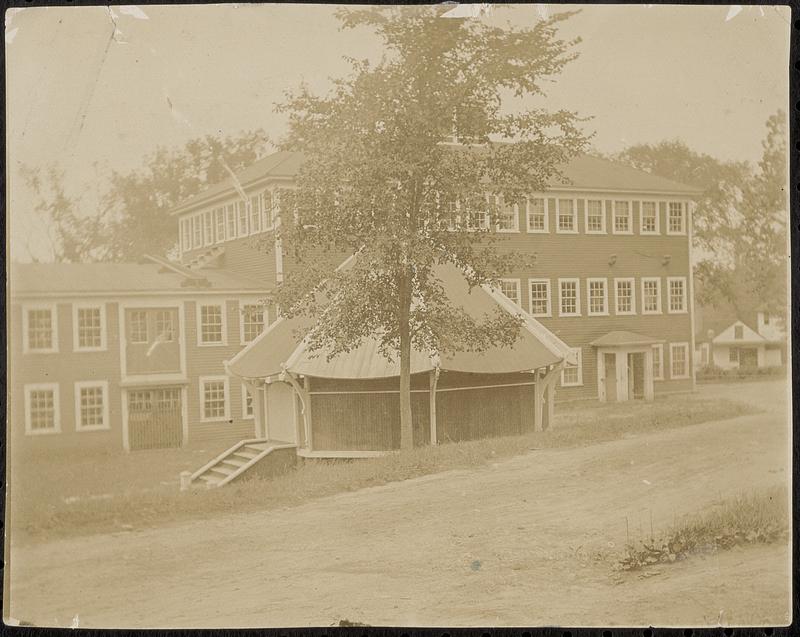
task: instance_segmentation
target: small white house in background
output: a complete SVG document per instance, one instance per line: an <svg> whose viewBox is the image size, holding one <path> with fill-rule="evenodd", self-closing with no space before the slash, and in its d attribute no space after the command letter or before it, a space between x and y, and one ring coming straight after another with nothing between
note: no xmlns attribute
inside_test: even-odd
<svg viewBox="0 0 800 637"><path fill-rule="evenodd" d="M786 342L783 321L760 309L755 315L752 327L742 320L736 320L718 332L711 328L696 336L696 365L701 368L711 365L723 369L778 367L785 364L785 356Z"/></svg>

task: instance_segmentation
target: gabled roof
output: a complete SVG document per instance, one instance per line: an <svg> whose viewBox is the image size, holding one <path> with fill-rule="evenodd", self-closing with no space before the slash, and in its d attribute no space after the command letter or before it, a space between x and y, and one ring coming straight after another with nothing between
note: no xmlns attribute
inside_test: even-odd
<svg viewBox="0 0 800 637"><path fill-rule="evenodd" d="M311 352L301 336L313 328L313 321L304 317L280 320L232 359L227 366L229 373L245 378L265 378L278 374L285 369L293 373L316 377L350 379L385 378L399 376L399 362L396 357L389 361L381 352L378 338L366 338L355 350L335 356L329 361L325 351ZM527 317L517 340L511 347L494 347L481 352L449 352L440 354L412 351L411 372L418 373L438 369L471 373L503 373L524 372L560 362L571 356L569 348L534 319ZM481 287L470 289L466 279L454 265L437 266L436 272L451 303L478 320L495 312L498 305L507 311L518 312L516 306L509 307L498 299L495 293Z"/></svg>
<svg viewBox="0 0 800 637"><path fill-rule="evenodd" d="M217 268L204 268L191 271L192 276L181 273L181 266L175 264L174 268L157 263L41 263L25 264L13 263L10 268L9 285L11 297L72 296L84 294L109 296L168 292L183 293L240 291L244 292L265 293L269 286L264 282ZM199 277L205 282L198 285Z"/></svg>
<svg viewBox="0 0 800 637"><path fill-rule="evenodd" d="M667 194L692 197L701 193L702 189L680 183L636 169L621 163L582 153L560 168L568 183L553 179L550 185L551 189L581 190L603 192L625 192L658 195ZM279 151L261 159L236 174L236 179L244 189L261 180L293 178L298 174L303 161L303 155L297 152ZM172 214L179 214L215 199L235 192L234 179L230 178L209 187L202 192L185 200L173 209Z"/></svg>
<svg viewBox="0 0 800 637"><path fill-rule="evenodd" d="M612 331L591 342L590 345L597 347L643 346L663 343L664 339L659 339L629 331L623 331Z"/></svg>

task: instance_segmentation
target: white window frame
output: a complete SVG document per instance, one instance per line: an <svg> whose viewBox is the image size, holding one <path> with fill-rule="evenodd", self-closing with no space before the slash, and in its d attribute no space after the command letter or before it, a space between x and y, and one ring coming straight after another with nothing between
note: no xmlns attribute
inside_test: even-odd
<svg viewBox="0 0 800 637"><path fill-rule="evenodd" d="M241 412L243 420L251 420L255 418L255 401L256 399L254 395L252 401L253 403L253 414L247 414L247 394L250 389L245 383L241 383Z"/></svg>
<svg viewBox="0 0 800 637"><path fill-rule="evenodd" d="M203 231L201 215L196 214L191 217L192 243L192 249L197 249L202 247L203 243Z"/></svg>
<svg viewBox="0 0 800 637"><path fill-rule="evenodd" d="M273 193L268 189L264 189L259 195L262 219L261 223L262 231L269 231L274 229L274 224L273 209L274 205L273 200ZM269 205L267 205L267 198L269 201Z"/></svg>
<svg viewBox="0 0 800 637"><path fill-rule="evenodd" d="M94 303L82 302L73 304L72 309L73 337L73 352L98 352L107 350L107 334L106 307L105 303ZM100 340L101 344L98 346L81 347L79 339L80 332L79 327L79 309L100 309Z"/></svg>
<svg viewBox="0 0 800 637"><path fill-rule="evenodd" d="M614 199L612 202L612 212L611 219L612 223L611 228L613 234L618 235L630 235L634 234L633 229L633 215L632 211L633 207L633 203L631 200L621 199ZM617 230L616 226L617 210L617 203L623 203L627 204L628 230L624 231Z"/></svg>
<svg viewBox="0 0 800 637"><path fill-rule="evenodd" d="M636 294L635 277L620 277L614 279L615 315L636 315ZM618 283L622 283L625 282L630 283L631 295L631 311L620 311L619 304Z"/></svg>
<svg viewBox="0 0 800 637"><path fill-rule="evenodd" d="M181 245L183 253L192 250L192 236L191 221L189 217L185 217L180 220L181 232Z"/></svg>
<svg viewBox="0 0 800 637"><path fill-rule="evenodd" d="M236 239L238 235L238 220L236 204L234 203L229 203L222 207L225 211L226 236L226 240Z"/></svg>
<svg viewBox="0 0 800 637"><path fill-rule="evenodd" d="M248 206L248 218L249 234L252 235L261 233L262 231L263 222L261 208L261 199L259 195L253 195L249 197L247 208ZM255 229L254 220L257 220L258 229ZM254 208L254 202L257 206L257 211L255 213L256 208Z"/></svg>
<svg viewBox="0 0 800 637"><path fill-rule="evenodd" d="M603 234L607 234L607 213L604 200L592 198L588 198L584 200L584 210L585 232L587 234L599 235ZM602 224L602 228L599 230L590 230L589 219L589 202L597 202L600 204Z"/></svg>
<svg viewBox="0 0 800 637"><path fill-rule="evenodd" d="M657 200L639 200L639 229L641 235L652 236L660 235L660 202ZM643 205L646 203L652 203L655 208L655 231L644 231L644 209Z"/></svg>
<svg viewBox="0 0 800 637"><path fill-rule="evenodd" d="M261 306L263 313L263 324L261 332L253 340L265 332L269 325L268 318L268 310L267 306L256 301L248 301L240 299L238 308L239 316L239 321L240 345L246 345L254 341L245 341L245 308L248 306Z"/></svg>
<svg viewBox="0 0 800 637"><path fill-rule="evenodd" d="M643 315L653 315L662 314L662 294L661 277L641 277L641 306ZM657 295L658 303L658 310L647 310L646 305L646 301L645 286L646 282L651 282L656 280L658 293Z"/></svg>
<svg viewBox="0 0 800 637"><path fill-rule="evenodd" d="M495 196L495 202L498 212L498 217L497 222L495 225L495 231L499 233L520 233L519 218L519 214L520 212L518 203L512 204L514 224L512 228L501 228L499 221L502 214L502 210L505 205L502 196Z"/></svg>
<svg viewBox="0 0 800 637"><path fill-rule="evenodd" d="M109 407L109 389L107 380L95 380L91 381L75 381L74 386L75 426L76 432L81 432L110 430ZM102 391L102 416L103 422L99 425L92 425L84 426L82 423L81 394L81 389L88 389L90 388L100 388Z"/></svg>
<svg viewBox="0 0 800 637"><path fill-rule="evenodd" d="M207 210L202 213L203 241L203 246L206 247L213 245L215 241L215 220L212 210Z"/></svg>
<svg viewBox="0 0 800 637"><path fill-rule="evenodd" d="M582 348L578 347L579 348L570 348L572 352L576 354L577 362L576 366L570 366L570 368L577 368L577 381L573 383L565 383L564 376L565 368L561 370L560 383L562 387L575 387L583 385L582 362Z"/></svg>
<svg viewBox="0 0 800 637"><path fill-rule="evenodd" d="M547 198L542 195L534 195L526 199L526 225L528 233L545 234L549 233L549 213L547 201ZM532 228L530 220L531 199L540 199L542 202L544 217L544 228L540 229Z"/></svg>
<svg viewBox="0 0 800 637"><path fill-rule="evenodd" d="M653 351L658 350L659 352L659 360L658 358L659 365L657 371L654 366L653 373L653 379L656 381L660 381L664 380L664 348L663 344L657 344L652 346Z"/></svg>
<svg viewBox="0 0 800 637"><path fill-rule="evenodd" d="M529 279L529 306L530 314L535 317L552 317L552 302L551 283L550 279L540 279ZM542 284L542 283L546 285L547 295L547 308L546 313L533 313L533 296L532 289L534 284Z"/></svg>
<svg viewBox="0 0 800 637"><path fill-rule="evenodd" d="M229 377L226 375L218 375L214 376L200 376L198 380L199 388L199 411L201 418L201 422L222 422L230 420L230 388ZM218 416L208 417L206 414L205 388L207 383L212 382L223 382L224 386L224 412L223 416Z"/></svg>
<svg viewBox="0 0 800 637"><path fill-rule="evenodd" d="M501 286L497 289L502 293L511 301L516 305L521 308L522 307L521 288L521 279L503 278L498 280L502 283L509 283L513 284L516 288L517 296L517 301L515 301L503 293Z"/></svg>
<svg viewBox="0 0 800 637"><path fill-rule="evenodd" d="M59 390L59 383L35 383L24 385L25 435L45 435L61 433L60 403ZM47 389L53 392L53 427L49 429L42 429L36 430L32 429L30 394L34 391L46 391Z"/></svg>
<svg viewBox="0 0 800 637"><path fill-rule="evenodd" d="M691 362L688 342L680 342L676 343L670 343L669 351L670 353L670 378L677 380L690 378L690 368ZM677 347L685 351L685 373L681 375L674 375L674 351Z"/></svg>
<svg viewBox="0 0 800 637"><path fill-rule="evenodd" d="M607 278L601 277L586 278L587 316L609 316L609 299L608 282ZM591 306L592 301L591 296L591 283L598 283L602 281L603 287L603 310L599 312L593 312Z"/></svg>
<svg viewBox="0 0 800 637"><path fill-rule="evenodd" d="M237 238L244 238L249 236L249 232L250 210L249 201L243 202L241 200L237 200L234 205L237 229ZM241 210L244 209L244 224L242 224Z"/></svg>
<svg viewBox="0 0 800 637"><path fill-rule="evenodd" d="M227 303L224 301L197 301L195 305L196 321L196 341L198 347L214 347L225 346L228 344L227 329ZM202 338L202 313L201 308L204 306L216 306L221 308L221 317L222 341L203 342Z"/></svg>
<svg viewBox="0 0 800 637"><path fill-rule="evenodd" d="M59 329L57 305L54 303L37 303L35 304L24 304L22 308L23 320L22 330L23 344L23 353L28 354L46 354L59 352L59 346L58 333ZM51 315L51 348L31 348L29 345L29 319L28 315L31 310L49 310Z"/></svg>
<svg viewBox="0 0 800 637"><path fill-rule="evenodd" d="M667 277L667 312L670 314L684 314L688 313L688 300L687 277L679 276L673 276L671 277ZM679 310L673 310L671 306L671 301L672 297L671 290L671 284L674 282L682 282L683 297L682 301L683 309Z"/></svg>
<svg viewBox="0 0 800 637"><path fill-rule="evenodd" d="M580 278L558 278L558 315L564 317L572 317L581 316L581 301ZM571 283L569 282L575 283L576 295L576 313L566 313L562 311L563 306L562 304L563 296L562 283Z"/></svg>
<svg viewBox="0 0 800 637"><path fill-rule="evenodd" d="M556 219L555 221L556 233L563 234L578 234L578 222L577 199L568 197L555 197L556 207ZM560 208L562 199L572 201L572 207L573 229L570 230L560 229Z"/></svg>
<svg viewBox="0 0 800 637"><path fill-rule="evenodd" d="M666 225L666 234L672 236L684 236L687 232L687 204L683 201L666 201L666 217L665 221ZM679 204L681 208L681 231L672 231L670 225L670 208L673 203Z"/></svg>
<svg viewBox="0 0 800 637"><path fill-rule="evenodd" d="M225 207L218 207L212 210L213 219L215 244L223 243L227 237L227 233L225 211Z"/></svg>

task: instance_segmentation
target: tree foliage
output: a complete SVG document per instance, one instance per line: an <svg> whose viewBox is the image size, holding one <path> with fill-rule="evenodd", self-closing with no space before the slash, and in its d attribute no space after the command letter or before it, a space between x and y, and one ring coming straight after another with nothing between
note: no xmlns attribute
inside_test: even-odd
<svg viewBox="0 0 800 637"><path fill-rule="evenodd" d="M464 270L471 286L495 282L528 257L503 249L493 228L501 221L503 208L520 202L527 193L543 190L564 162L584 148L586 140L576 113L533 109L522 112L505 112L499 96L502 90L522 97L542 94L542 82L555 76L574 56L572 44L557 38L557 25L571 14L564 13L528 28L494 27L480 20L442 18L445 7L342 9L338 14L344 28L369 27L382 38L386 53L380 63L352 60L352 74L336 81L330 94L320 98L301 85L279 108L288 115L290 130L281 147L305 154L295 190L287 194L283 207L294 211L294 223L284 223L280 232L301 263L280 291L279 301L288 314L305 312L324 317L309 337L313 348L328 348L332 355L358 346L364 338L377 335L387 357L400 356L401 445L409 446L411 433L408 373L411 347L427 352L483 348L517 339L519 320L503 311L476 321L450 304L435 273L437 264L453 264ZM350 267L331 273L329 265L319 258L320 251L358 255Z"/></svg>

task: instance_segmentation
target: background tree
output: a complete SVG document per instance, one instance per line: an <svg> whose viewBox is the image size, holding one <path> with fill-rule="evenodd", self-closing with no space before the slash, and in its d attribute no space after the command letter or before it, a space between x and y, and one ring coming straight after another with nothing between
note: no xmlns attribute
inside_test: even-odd
<svg viewBox="0 0 800 637"><path fill-rule="evenodd" d="M128 172L112 171L106 189L89 197L85 191L79 196L68 195L64 187L64 173L56 165L41 169L23 168L23 177L37 199L35 210L43 216L43 224L50 234L54 257L58 261L137 261L144 253L164 255L176 247L177 220L169 215L170 209L185 199L230 176L230 171L236 172L253 163L267 148L266 135L261 129L232 136L222 137L209 135L193 139L178 149L159 148L144 160L141 168ZM92 211L87 211L87 200L92 200Z"/></svg>
<svg viewBox="0 0 800 637"><path fill-rule="evenodd" d="M324 317L308 337L312 349L329 348L331 356L355 348L367 337L378 336L384 354L400 363L401 448L413 446L410 392L410 348L431 352L484 348L516 340L519 320L502 310L477 322L450 304L435 273L436 264L454 264L465 271L471 286L495 282L523 260L523 255L501 249L491 228L500 222L504 206L524 201L525 194L542 190L561 164L584 148L586 141L574 112L533 109L511 114L502 110L501 92L523 97L542 95L541 82L553 79L574 56L571 43L557 39L557 24L570 16L566 12L528 28L494 27L480 20L441 18L447 7L344 9L337 14L344 28L370 27L382 38L386 53L378 64L352 60L352 75L336 81L328 97L315 97L304 85L279 108L289 116L290 131L281 147L306 155L294 192L286 193L283 209L294 210L294 223L284 223L280 232L301 264L281 288L278 299L287 315L306 313ZM358 255L350 267L334 273L319 257L320 250Z"/></svg>

